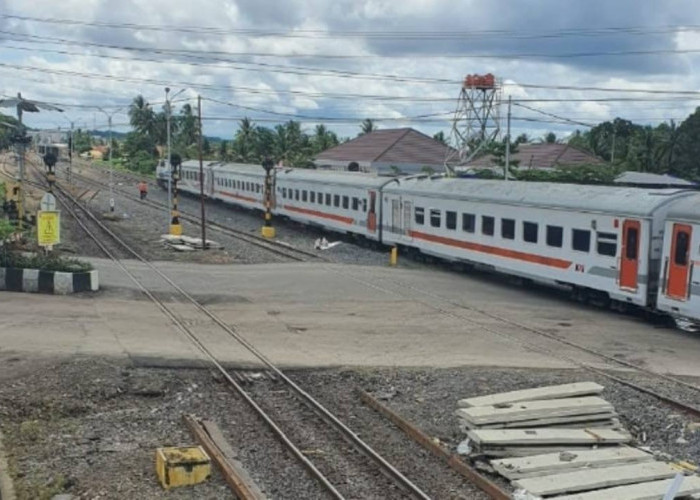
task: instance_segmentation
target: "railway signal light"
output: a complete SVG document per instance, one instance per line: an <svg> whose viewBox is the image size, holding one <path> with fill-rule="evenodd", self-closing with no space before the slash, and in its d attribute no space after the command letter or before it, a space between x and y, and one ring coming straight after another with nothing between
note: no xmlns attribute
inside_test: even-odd
<svg viewBox="0 0 700 500"><path fill-rule="evenodd" d="M177 184L180 177L181 157L177 154L171 154L170 159L171 166L172 194L172 207L171 212L170 235L177 236L182 236L182 226L179 219L178 202L178 197Z"/></svg>
<svg viewBox="0 0 700 500"><path fill-rule="evenodd" d="M272 215L271 211L272 203L272 171L274 167L274 162L269 158L265 158L262 163L262 167L264 168L266 174L265 176L263 200L264 208L265 206L264 224L261 232L263 237L268 238L275 238L275 230L272 226Z"/></svg>

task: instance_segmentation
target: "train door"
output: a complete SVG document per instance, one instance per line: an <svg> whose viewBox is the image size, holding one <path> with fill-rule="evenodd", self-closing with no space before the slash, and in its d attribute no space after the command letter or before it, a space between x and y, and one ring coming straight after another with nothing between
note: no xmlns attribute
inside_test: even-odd
<svg viewBox="0 0 700 500"><path fill-rule="evenodd" d="M400 203L400 199L392 199L392 217L391 232L398 234L401 232L401 220Z"/></svg>
<svg viewBox="0 0 700 500"><path fill-rule="evenodd" d="M367 227L369 232L376 232L377 221L376 214L376 191L369 191L369 208L367 216Z"/></svg>
<svg viewBox="0 0 700 500"><path fill-rule="evenodd" d="M692 230L691 226L683 224L674 224L673 227L670 256L668 255L666 293L670 298L684 300L688 297L689 277L691 264L689 258Z"/></svg>
<svg viewBox="0 0 700 500"><path fill-rule="evenodd" d="M410 234L411 227L412 207L412 203L404 200L403 205L403 224L402 229L403 234L408 235Z"/></svg>
<svg viewBox="0 0 700 500"><path fill-rule="evenodd" d="M640 222L636 220L625 220L623 224L622 233L622 247L619 270L619 284L620 288L631 290L636 290L638 286L639 250L640 244Z"/></svg>

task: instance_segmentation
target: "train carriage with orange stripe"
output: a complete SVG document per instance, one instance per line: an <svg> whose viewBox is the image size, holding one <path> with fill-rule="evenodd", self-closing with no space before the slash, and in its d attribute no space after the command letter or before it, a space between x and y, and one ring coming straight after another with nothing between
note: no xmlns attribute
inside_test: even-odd
<svg viewBox="0 0 700 500"><path fill-rule="evenodd" d="M645 189L620 187L456 179L439 176L417 176L397 180L384 186L382 207L382 241L445 259L467 263L542 283L569 286L578 298L604 303L612 302L617 308L626 305L653 306L658 288L664 223L669 208L681 198L692 196L692 192L673 189Z"/></svg>
<svg viewBox="0 0 700 500"><path fill-rule="evenodd" d="M382 177L352 172L332 172L290 168L277 170L275 177L276 188L275 193L276 204L275 213L296 221L329 229L339 233L358 235L374 241L380 241L381 235L379 224L381 217L379 202L382 188L387 182L391 182L392 178Z"/></svg>
<svg viewBox="0 0 700 500"><path fill-rule="evenodd" d="M700 194L691 197L687 197L673 204L666 218L663 242L663 251L661 261L660 284L658 291L657 308L673 316L692 320L697 324L700 320Z"/></svg>

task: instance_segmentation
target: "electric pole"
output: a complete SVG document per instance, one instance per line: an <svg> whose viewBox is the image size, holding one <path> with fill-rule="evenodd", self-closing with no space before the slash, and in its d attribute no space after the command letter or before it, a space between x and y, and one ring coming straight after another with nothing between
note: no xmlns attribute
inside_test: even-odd
<svg viewBox="0 0 700 500"><path fill-rule="evenodd" d="M109 202L110 208L110 212L115 212L115 204L113 188L113 175L112 152L113 148L112 137L112 119L113 115L117 113L124 108L119 108L114 111L110 113L101 108L97 108L98 110L106 115L108 119L109 141L109 190L110 198Z"/></svg>
<svg viewBox="0 0 700 500"><path fill-rule="evenodd" d="M167 135L167 171L169 172L168 179L168 211L170 211L172 206L172 178L173 172L172 167L171 144L171 108L169 98L170 87L165 87L166 111ZM171 214L168 212L168 224L169 232L172 227L171 220Z"/></svg>
<svg viewBox="0 0 700 500"><path fill-rule="evenodd" d="M198 95L198 122L199 126L198 143L199 169L200 196L201 206L201 223L202 245L203 250L207 250L206 233L206 221L205 210L204 187L204 178L203 165L202 146L203 134L201 104L201 95Z"/></svg>
<svg viewBox="0 0 700 500"><path fill-rule="evenodd" d="M512 100L510 95L508 99L507 120L506 145L505 158L505 163L504 180L507 181L509 176L510 156L511 130L511 106Z"/></svg>

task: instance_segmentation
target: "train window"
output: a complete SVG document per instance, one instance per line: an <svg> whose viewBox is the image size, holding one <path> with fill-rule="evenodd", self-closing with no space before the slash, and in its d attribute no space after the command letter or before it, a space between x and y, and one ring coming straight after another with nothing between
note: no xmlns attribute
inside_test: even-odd
<svg viewBox="0 0 700 500"><path fill-rule="evenodd" d="M287 196L287 190L286 188L282 188L282 198L286 198Z"/></svg>
<svg viewBox="0 0 700 500"><path fill-rule="evenodd" d="M515 239L515 219L501 219L501 234L502 238L507 239Z"/></svg>
<svg viewBox="0 0 700 500"><path fill-rule="evenodd" d="M300 193L299 189L295 189L295 194L294 199L297 201L299 201L300 197Z"/></svg>
<svg viewBox="0 0 700 500"><path fill-rule="evenodd" d="M440 227L441 225L441 211L438 209L431 209L430 212L430 225L433 227Z"/></svg>
<svg viewBox="0 0 700 500"><path fill-rule="evenodd" d="M423 225L424 223L424 208L420 207L415 207L414 214L415 223L418 224Z"/></svg>
<svg viewBox="0 0 700 500"><path fill-rule="evenodd" d="M560 226L555 226L547 225L546 240L546 245L554 247L562 247L563 241L563 228Z"/></svg>
<svg viewBox="0 0 700 500"><path fill-rule="evenodd" d="M466 213L462 213L462 230L466 232L473 233L475 232L476 218L474 214Z"/></svg>
<svg viewBox="0 0 700 500"><path fill-rule="evenodd" d="M638 255L638 228L634 227L630 227L627 229L626 248L625 254L627 259L632 260L636 260Z"/></svg>
<svg viewBox="0 0 700 500"><path fill-rule="evenodd" d="M340 205L340 195L335 194L333 200L333 206L335 207L339 207Z"/></svg>
<svg viewBox="0 0 700 500"><path fill-rule="evenodd" d="M446 211L446 228L452 230L456 230L457 222L457 213L453 211Z"/></svg>
<svg viewBox="0 0 700 500"><path fill-rule="evenodd" d="M617 235L614 233L601 232L597 232L597 250L598 254L608 256L614 257L617 252Z"/></svg>
<svg viewBox="0 0 700 500"><path fill-rule="evenodd" d="M687 232L683 231L679 231L676 236L675 248L674 261L675 264L681 266L686 266L688 263L689 236Z"/></svg>
<svg viewBox="0 0 700 500"><path fill-rule="evenodd" d="M308 193L307 195L307 190L302 190L302 201L305 202L307 201Z"/></svg>
<svg viewBox="0 0 700 500"><path fill-rule="evenodd" d="M325 195L325 205L330 206L331 206L331 195L327 193Z"/></svg>
<svg viewBox="0 0 700 500"><path fill-rule="evenodd" d="M362 202L362 211L366 213L367 211L367 199L363 199Z"/></svg>
<svg viewBox="0 0 700 500"><path fill-rule="evenodd" d="M311 190L309 194L310 196L310 200L308 200L312 203L315 203L316 201L316 192L312 191Z"/></svg>
<svg viewBox="0 0 700 500"><path fill-rule="evenodd" d="M536 243L538 242L538 225L537 223L525 221L523 224L523 239L525 242Z"/></svg>
<svg viewBox="0 0 700 500"><path fill-rule="evenodd" d="M259 193L261 192L262 188L261 184L257 183L256 186L256 192Z"/></svg>
<svg viewBox="0 0 700 500"><path fill-rule="evenodd" d="M589 252L590 248L590 231L586 230L574 229L572 231L572 246L573 250L585 252Z"/></svg>
<svg viewBox="0 0 700 500"><path fill-rule="evenodd" d="M347 196L343 196L342 201L342 208L344 209L348 209L349 207L349 197Z"/></svg>
<svg viewBox="0 0 700 500"><path fill-rule="evenodd" d="M318 191L317 196L318 204L323 204L323 193L319 192Z"/></svg>
<svg viewBox="0 0 700 500"><path fill-rule="evenodd" d="M490 216L482 216L482 233L485 235L493 236L494 234L495 222L495 218Z"/></svg>
<svg viewBox="0 0 700 500"><path fill-rule="evenodd" d="M356 211L359 210L359 200L357 197L353 197L352 200L352 210Z"/></svg>

